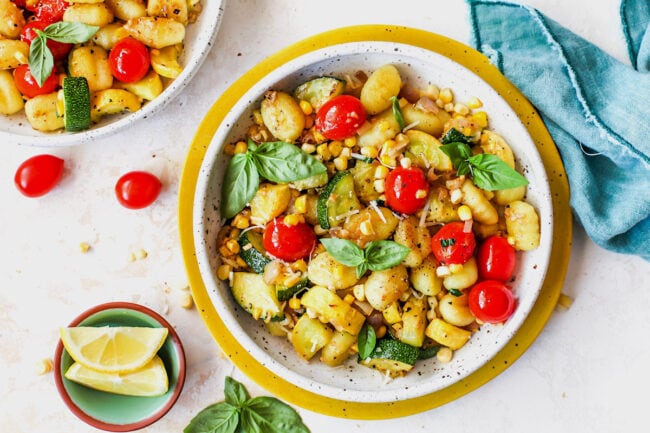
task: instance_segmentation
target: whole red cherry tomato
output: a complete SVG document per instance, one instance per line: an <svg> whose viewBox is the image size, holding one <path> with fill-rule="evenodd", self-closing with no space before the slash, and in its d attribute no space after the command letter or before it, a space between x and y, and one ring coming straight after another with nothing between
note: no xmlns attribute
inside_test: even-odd
<svg viewBox="0 0 650 433"><path fill-rule="evenodd" d="M501 323L510 317L514 310L516 302L510 289L501 282L493 280L485 280L474 285L470 290L468 297L468 305L471 312L478 320L488 323Z"/></svg>
<svg viewBox="0 0 650 433"><path fill-rule="evenodd" d="M37 19L48 23L52 23L60 21L63 19L63 14L70 4L63 0L38 0L26 2L26 8L34 13Z"/></svg>
<svg viewBox="0 0 650 433"><path fill-rule="evenodd" d="M30 21L23 28L20 35L21 40L29 44L35 39L37 35L34 29L43 30L51 24L44 21ZM48 38L46 43L52 54L55 60L59 60L65 58L72 46L72 44L58 42Z"/></svg>
<svg viewBox="0 0 650 433"><path fill-rule="evenodd" d="M405 168L403 167L397 167L389 172L385 180L385 188L386 204L392 209L398 212L406 214L412 214L423 208L427 201L429 185L423 171L416 167Z"/></svg>
<svg viewBox="0 0 650 433"><path fill-rule="evenodd" d="M150 64L150 55L147 47L139 41L130 37L119 40L110 51L108 61L113 76L120 81L125 82L135 82L140 80L147 74Z"/></svg>
<svg viewBox="0 0 650 433"><path fill-rule="evenodd" d="M316 243L316 236L311 226L305 223L300 223L292 225L285 224L283 218L276 218L268 224L263 235L263 245L268 253L284 261L295 261L309 256L313 249Z"/></svg>
<svg viewBox="0 0 650 433"><path fill-rule="evenodd" d="M321 106L317 113L315 121L315 125L317 129L322 135L331 140L341 140L353 136L366 119L366 112L360 100L354 96L348 95L339 95L329 100Z"/></svg>
<svg viewBox="0 0 650 433"><path fill-rule="evenodd" d="M511 278L516 264L515 250L513 246L508 243L507 239L500 236L491 236L483 241L479 246L477 252L477 263L479 278L484 279L495 280L505 282Z"/></svg>
<svg viewBox="0 0 650 433"><path fill-rule="evenodd" d="M35 78L31 73L28 64L22 64L15 69L13 73L14 81L19 91L26 97L31 98L40 95L52 93L59 87L59 80L58 75L56 72L56 67L53 68L51 74L40 87Z"/></svg>
<svg viewBox="0 0 650 433"><path fill-rule="evenodd" d="M140 209L148 206L154 202L161 191L162 185L159 179L154 175L145 171L133 171L125 174L119 178L115 186L115 190L118 201L125 207L131 209Z"/></svg>
<svg viewBox="0 0 650 433"><path fill-rule="evenodd" d="M437 260L443 265L456 264L463 264L473 256L476 245L475 237L472 231L465 232L465 223L457 221L445 224L432 238L432 252Z"/></svg>
<svg viewBox="0 0 650 433"><path fill-rule="evenodd" d="M16 186L21 193L28 197L38 197L47 193L57 185L63 174L64 164L64 160L55 156L48 154L41 154L31 157L20 164L15 173L14 180Z"/></svg>

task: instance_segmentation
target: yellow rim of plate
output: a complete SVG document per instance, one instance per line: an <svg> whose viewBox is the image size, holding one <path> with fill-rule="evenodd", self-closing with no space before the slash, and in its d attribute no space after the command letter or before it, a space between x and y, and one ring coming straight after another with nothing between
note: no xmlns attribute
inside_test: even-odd
<svg viewBox="0 0 650 433"><path fill-rule="evenodd" d="M336 29L312 36L279 51L261 62L238 79L213 105L201 123L188 152L181 179L179 199L179 225L181 246L192 293L203 320L216 341L238 368L258 384L285 401L318 413L344 418L377 420L407 416L440 406L456 399L478 388L501 373L523 354L540 333L555 307L561 291L569 261L572 232L572 219L569 207L569 190L563 165L554 143L536 110L519 91L479 52L457 41L425 31L406 27L389 25L362 25ZM299 56L315 50L334 45L359 41L381 41L401 43L424 48L441 54L464 66L482 78L506 100L523 122L537 147L545 166L549 180L553 204L554 233L548 272L538 298L529 315L518 331L497 355L475 372L448 387L427 395L401 401L380 403L359 403L325 397L303 389L277 376L253 358L229 332L215 310L202 279L195 253L193 222L193 209L198 176L206 151L219 125L230 109L250 87L273 70Z"/></svg>

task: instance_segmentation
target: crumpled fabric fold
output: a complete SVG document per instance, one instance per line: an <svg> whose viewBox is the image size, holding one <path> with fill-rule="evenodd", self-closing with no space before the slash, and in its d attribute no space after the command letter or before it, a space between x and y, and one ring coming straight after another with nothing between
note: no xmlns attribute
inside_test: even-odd
<svg viewBox="0 0 650 433"><path fill-rule="evenodd" d="M539 111L559 151L569 181L572 211L592 240L603 248L620 253L636 255L650 261L650 32L650 2L646 0L622 0L620 7L622 32L628 47L631 65L624 64L590 42L570 31L532 7L500 0L467 0L472 28L472 42L475 48L484 53Z"/></svg>

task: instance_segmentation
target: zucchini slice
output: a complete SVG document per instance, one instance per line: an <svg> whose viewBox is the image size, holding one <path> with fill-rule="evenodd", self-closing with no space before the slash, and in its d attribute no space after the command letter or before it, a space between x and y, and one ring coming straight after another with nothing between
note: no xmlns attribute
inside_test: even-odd
<svg viewBox="0 0 650 433"><path fill-rule="evenodd" d="M315 111L316 111L328 100L343 93L346 85L345 81L335 77L327 76L323 76L308 81L298 86L294 91L294 95L297 99L308 101Z"/></svg>
<svg viewBox="0 0 650 433"><path fill-rule="evenodd" d="M231 289L233 296L239 305L256 319L262 320L266 322L273 320L281 320L283 316L281 305L277 298L275 287L266 284L263 279L263 275L247 272L234 272Z"/></svg>
<svg viewBox="0 0 650 433"><path fill-rule="evenodd" d="M263 246L262 237L261 233L253 231L245 231L238 237L238 242L240 246L240 250L239 255L255 273L262 274L266 265L272 260L266 256L266 252Z"/></svg>
<svg viewBox="0 0 650 433"><path fill-rule="evenodd" d="M67 131L75 132L84 130L89 128L91 123L91 101L88 83L85 77L73 77L69 76L64 78L63 82L64 124Z"/></svg>
<svg viewBox="0 0 650 433"><path fill-rule="evenodd" d="M295 295L306 289L309 281L308 278L303 278L297 283L290 287L287 287L283 285L277 285L276 288L278 300L282 302L286 301L290 299Z"/></svg>
<svg viewBox="0 0 650 433"><path fill-rule="evenodd" d="M359 201L355 192L354 184L354 180L351 172L346 170L335 174L321 191L318 198L317 207L317 214L319 223L322 228L326 230L339 225L343 223L345 219L350 212L360 210L362 206Z"/></svg>
<svg viewBox="0 0 650 433"><path fill-rule="evenodd" d="M420 353L420 349L397 340L390 338L384 338L379 340L368 358L358 360L363 365L384 372L388 372L392 376L397 376L406 373L412 369L419 357Z"/></svg>

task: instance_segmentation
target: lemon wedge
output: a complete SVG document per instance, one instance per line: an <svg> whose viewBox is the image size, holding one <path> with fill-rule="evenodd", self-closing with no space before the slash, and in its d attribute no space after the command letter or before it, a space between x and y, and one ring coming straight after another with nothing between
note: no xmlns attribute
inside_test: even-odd
<svg viewBox="0 0 650 433"><path fill-rule="evenodd" d="M81 327L69 327L60 329L60 336L65 349L74 360L84 366L100 372L113 373L128 373L140 369L151 361L163 344L168 334L168 328L130 327Z"/></svg>
<svg viewBox="0 0 650 433"><path fill-rule="evenodd" d="M158 396L166 393L169 385L168 378L164 364L159 356L155 356L152 360L139 370L129 373L109 373L101 372L88 368L77 362L73 363L65 373L67 379L88 387L101 391L117 394L133 396L143 396L147 397Z"/></svg>

